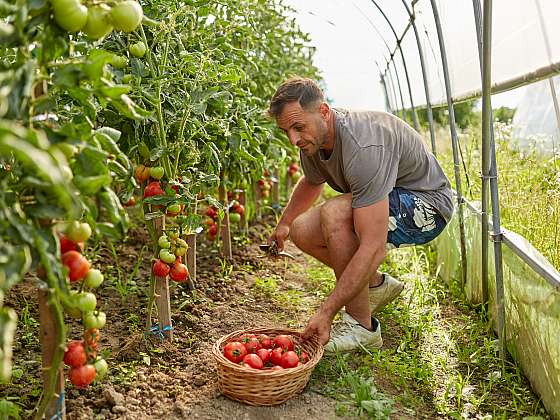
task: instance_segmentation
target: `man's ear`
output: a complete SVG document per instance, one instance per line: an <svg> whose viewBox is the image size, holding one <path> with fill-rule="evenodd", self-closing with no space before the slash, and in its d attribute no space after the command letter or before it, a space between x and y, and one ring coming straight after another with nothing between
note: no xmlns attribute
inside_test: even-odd
<svg viewBox="0 0 560 420"><path fill-rule="evenodd" d="M330 113L330 107L326 102L322 102L319 108L319 111L321 115L322 119L326 120L328 117Z"/></svg>

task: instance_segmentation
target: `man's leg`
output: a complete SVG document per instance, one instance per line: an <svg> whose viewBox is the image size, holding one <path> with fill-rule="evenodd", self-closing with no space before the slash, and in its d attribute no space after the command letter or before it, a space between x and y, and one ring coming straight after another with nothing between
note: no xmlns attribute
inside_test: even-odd
<svg viewBox="0 0 560 420"><path fill-rule="evenodd" d="M313 256L333 269L338 280L360 245L354 229L350 194L343 194L327 201L319 207L313 209L300 216L293 222L290 232L290 238L301 250ZM368 285L367 283L354 299L346 304L346 312L367 329L372 329L368 295Z"/></svg>

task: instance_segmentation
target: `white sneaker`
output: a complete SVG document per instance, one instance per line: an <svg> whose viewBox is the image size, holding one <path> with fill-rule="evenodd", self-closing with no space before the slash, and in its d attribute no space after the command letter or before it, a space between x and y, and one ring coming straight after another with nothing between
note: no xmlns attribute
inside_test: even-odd
<svg viewBox="0 0 560 420"><path fill-rule="evenodd" d="M399 295L404 288L404 284L393 277L383 272L384 281L379 287L369 287L369 299L372 313L377 313L385 306Z"/></svg>
<svg viewBox="0 0 560 420"><path fill-rule="evenodd" d="M365 346L380 348L382 345L381 329L379 321L372 316L372 322L373 332L367 329L361 325L351 316L342 310L342 320L335 323L332 330L330 339L324 348L325 352L329 352L342 351L340 352L350 351Z"/></svg>

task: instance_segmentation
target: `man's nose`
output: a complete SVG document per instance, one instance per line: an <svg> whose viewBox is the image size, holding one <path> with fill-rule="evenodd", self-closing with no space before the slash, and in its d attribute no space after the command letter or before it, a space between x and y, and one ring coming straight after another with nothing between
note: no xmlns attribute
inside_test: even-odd
<svg viewBox="0 0 560 420"><path fill-rule="evenodd" d="M292 131L287 133L288 137L291 144L295 146L298 142L299 140L299 136L294 132Z"/></svg>

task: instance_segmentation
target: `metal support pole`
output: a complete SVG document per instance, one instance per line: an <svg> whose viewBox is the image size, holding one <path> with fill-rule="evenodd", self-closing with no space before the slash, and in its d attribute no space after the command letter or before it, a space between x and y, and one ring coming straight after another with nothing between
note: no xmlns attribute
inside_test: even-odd
<svg viewBox="0 0 560 420"><path fill-rule="evenodd" d="M382 74L380 74L380 82L383 88L384 95L385 101L385 107L387 112L391 112L391 108L388 95L387 87L385 81L385 80Z"/></svg>
<svg viewBox="0 0 560 420"><path fill-rule="evenodd" d="M392 58L390 62L394 65L393 66L397 83L397 86L402 107L401 110L401 115L404 120L406 120L406 106L404 102L404 99L400 82L400 79L398 74L398 70L395 62Z"/></svg>
<svg viewBox="0 0 560 420"><path fill-rule="evenodd" d="M484 0L483 25L483 76L482 80L483 92L483 109L482 113L483 123L483 146L482 150L483 160L483 177L487 175L490 179L490 184L492 203L492 208L493 234L496 275L496 298L498 329L499 349L500 357L504 360L506 356L506 340L505 317L504 288L502 270L502 250L501 245L503 240L500 223L500 213L497 180L497 171L495 166L491 164L491 146L490 137L492 121L491 94L491 58L492 26L492 0Z"/></svg>
<svg viewBox="0 0 560 420"><path fill-rule="evenodd" d="M431 0L432 8L437 31L442 62L446 92L449 115L449 121L452 141L452 145L454 164L454 171L456 184L458 207L459 224L460 234L461 262L462 285L464 286L466 282L466 246L464 220L463 207L463 198L461 185L460 170L458 151L458 139L456 129L451 89L445 45L442 31L440 18L435 0Z"/></svg>
<svg viewBox="0 0 560 420"><path fill-rule="evenodd" d="M420 37L417 28L415 20L415 16L412 12L407 3L406 0L402 0L403 4L406 9L410 19L414 32L417 43L418 50L420 61L425 92L426 102L426 108L430 132L430 136L432 149L432 153L437 157L436 150L436 146L435 133L433 121L433 115L430 96L429 88L428 79L426 71L426 67L423 50Z"/></svg>
<svg viewBox="0 0 560 420"><path fill-rule="evenodd" d="M411 107L413 123L415 129L419 132L419 126L416 111L414 104L410 81L405 58L401 46L401 41L398 36L391 22L382 9L375 0L371 0L372 2L382 15L386 21L390 28L395 38L397 45L403 64L409 95ZM403 106L403 113L405 109Z"/></svg>
<svg viewBox="0 0 560 420"><path fill-rule="evenodd" d="M398 115L399 107L398 97L396 91L396 86L393 79L392 74L389 68L388 67L387 72L392 90L393 96L395 100L394 104L395 104L394 108L393 109L393 114Z"/></svg>

